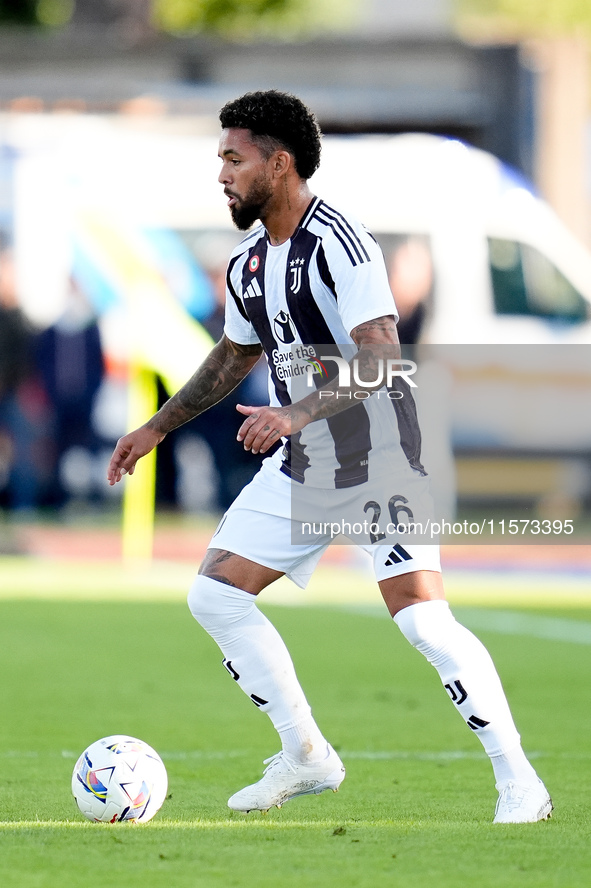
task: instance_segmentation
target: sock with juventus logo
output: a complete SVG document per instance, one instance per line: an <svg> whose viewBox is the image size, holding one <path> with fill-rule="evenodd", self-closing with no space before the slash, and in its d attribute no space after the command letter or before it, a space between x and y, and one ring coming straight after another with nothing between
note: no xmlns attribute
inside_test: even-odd
<svg viewBox="0 0 591 888"><path fill-rule="evenodd" d="M531 783L538 777L522 750L519 736L494 664L484 645L467 629L455 620L446 601L432 600L405 607L395 615L394 620L407 640L434 666L451 700L466 723L475 733L490 758L498 785L510 780L520 783Z"/></svg>
<svg viewBox="0 0 591 888"><path fill-rule="evenodd" d="M316 724L303 691L298 681L290 655L278 632L256 605L256 595L201 575L195 579L188 597L189 607L194 617L216 642L224 654L223 664L229 674L258 708L268 714L281 739L283 750L298 762L316 762L326 758L328 751L327 742Z"/></svg>

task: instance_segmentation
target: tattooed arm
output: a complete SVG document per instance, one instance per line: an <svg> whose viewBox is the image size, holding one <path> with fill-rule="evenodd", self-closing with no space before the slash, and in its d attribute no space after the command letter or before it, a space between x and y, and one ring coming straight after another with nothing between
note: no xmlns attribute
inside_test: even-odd
<svg viewBox="0 0 591 888"><path fill-rule="evenodd" d="M355 393L365 389L364 385L353 382L348 387L340 386L333 380L296 403L284 408L236 406L238 410L247 416L238 433L238 440L243 441L244 447L254 453L265 452L281 437L298 432L311 422L332 416L361 402L354 397ZM351 336L359 350L354 356L359 380L375 380L379 372L379 360L383 361L383 368L387 359L400 359L400 349L394 316L383 316L361 324L352 330Z"/></svg>
<svg viewBox="0 0 591 888"><path fill-rule="evenodd" d="M260 345L245 346L234 343L224 335L192 377L174 396L170 398L146 424L121 438L116 445L107 473L108 482L111 486L118 482L124 474L133 474L137 461L160 443L168 433L192 419L220 401L238 385L255 365L262 352Z"/></svg>

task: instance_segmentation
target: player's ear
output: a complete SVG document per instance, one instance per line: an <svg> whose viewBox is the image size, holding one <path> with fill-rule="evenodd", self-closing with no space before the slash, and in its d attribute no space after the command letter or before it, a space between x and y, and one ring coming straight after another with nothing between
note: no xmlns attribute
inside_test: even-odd
<svg viewBox="0 0 591 888"><path fill-rule="evenodd" d="M277 150L272 157L273 165L273 172L275 176L280 177L285 176L288 171L293 165L293 159L290 153L285 150Z"/></svg>

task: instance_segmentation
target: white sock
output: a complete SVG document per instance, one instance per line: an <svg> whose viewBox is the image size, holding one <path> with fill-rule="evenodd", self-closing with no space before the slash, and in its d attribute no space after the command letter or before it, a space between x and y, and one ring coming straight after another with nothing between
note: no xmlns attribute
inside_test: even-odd
<svg viewBox="0 0 591 888"><path fill-rule="evenodd" d="M520 745L503 754L491 757L491 762L495 777L495 781L497 788L510 781L520 784L530 784L538 779L536 771L530 763L525 755Z"/></svg>
<svg viewBox="0 0 591 888"><path fill-rule="evenodd" d="M410 643L422 653L438 672L443 684L461 716L478 737L490 758L504 756L520 747L520 737L515 727L501 683L491 658L482 643L468 630L455 620L446 601L441 600L421 602L404 608L395 615L394 620Z"/></svg>
<svg viewBox="0 0 591 888"><path fill-rule="evenodd" d="M281 738L284 750L297 761L311 761L325 758L328 744L313 720L310 707L297 679L290 655L278 632L256 605L255 595L204 576L197 576L191 588L188 598L189 607L194 617L216 642L224 655L223 666L255 704L267 713Z"/></svg>
<svg viewBox="0 0 591 888"><path fill-rule="evenodd" d="M328 746L327 742L321 733L312 716L291 728L279 731L283 749L292 758L300 762L314 762L321 761L328 756Z"/></svg>

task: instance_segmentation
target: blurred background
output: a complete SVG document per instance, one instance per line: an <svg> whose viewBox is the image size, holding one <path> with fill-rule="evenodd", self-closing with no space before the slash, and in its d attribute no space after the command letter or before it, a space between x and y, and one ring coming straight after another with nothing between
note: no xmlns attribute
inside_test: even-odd
<svg viewBox="0 0 591 888"><path fill-rule="evenodd" d="M591 482L591 249L589 5L570 0L268 0L0 0L0 553L26 550L32 538L20 528L120 520L123 485L110 489L103 479L116 438L143 420L186 380L222 331L225 263L239 236L233 231L217 179L217 112L223 103L251 89L275 88L295 92L315 110L325 135L324 162L312 185L321 195L358 213L382 244L401 317L400 337L412 356L423 357L425 445L442 511L447 517L507 516L577 521L577 533L561 542L588 541ZM233 397L175 434L159 448L155 485L148 466L139 499L122 507L136 530L129 552L151 553L150 518L154 498L164 515L216 518L259 466L235 441L237 402L260 403L266 396L265 370L259 366Z"/></svg>

